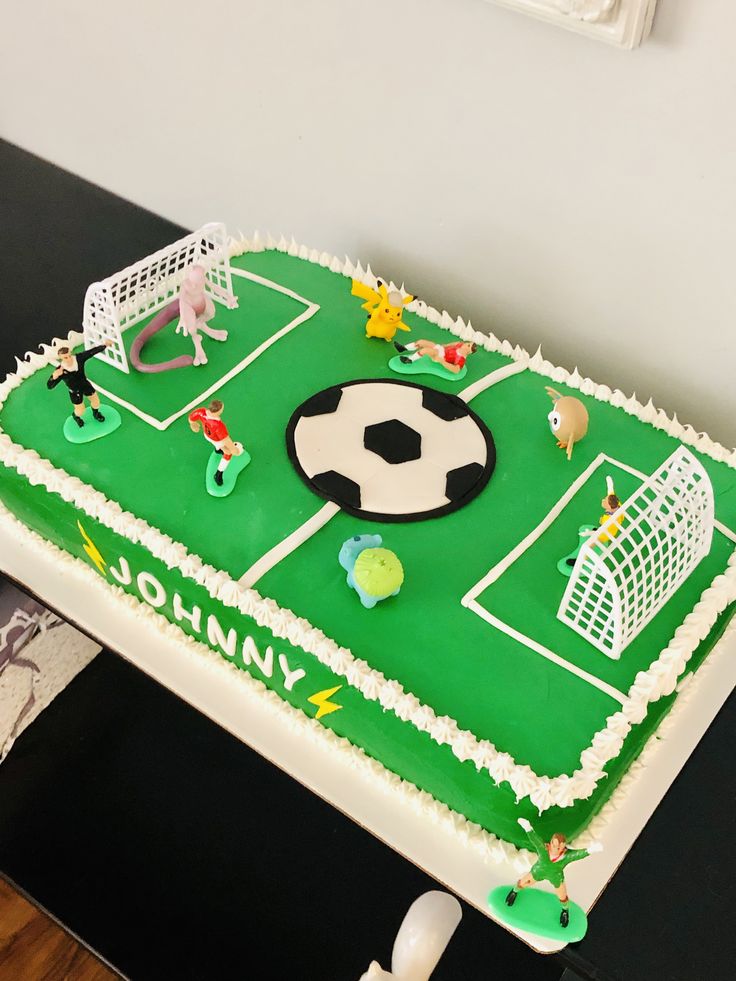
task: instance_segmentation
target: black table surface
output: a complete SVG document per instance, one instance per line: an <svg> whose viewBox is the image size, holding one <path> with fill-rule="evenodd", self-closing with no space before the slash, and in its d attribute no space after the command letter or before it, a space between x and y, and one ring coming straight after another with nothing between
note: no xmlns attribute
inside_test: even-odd
<svg viewBox="0 0 736 981"><path fill-rule="evenodd" d="M395 931L413 898L436 885L430 877L115 654L105 650L20 737L0 770L0 871L121 972L134 979L258 978L262 981L356 981L373 957L388 968ZM570 968L580 977L626 981L717 981L734 976L736 910L733 739L736 701L732 695L591 913L588 937L556 956L540 957L470 906L433 979L444 981L557 979ZM86 285L173 241L182 230L7 143L0 143L0 375L14 366L13 355L79 325Z"/></svg>

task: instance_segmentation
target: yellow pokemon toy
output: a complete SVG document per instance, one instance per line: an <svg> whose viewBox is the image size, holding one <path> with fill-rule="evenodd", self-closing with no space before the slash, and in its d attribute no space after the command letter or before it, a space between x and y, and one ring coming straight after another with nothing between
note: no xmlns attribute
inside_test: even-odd
<svg viewBox="0 0 736 981"><path fill-rule="evenodd" d="M401 293L396 290L389 291L384 283L379 280L377 290L356 280L353 280L351 294L367 301L361 307L369 313L366 325L366 337L375 337L382 338L388 342L392 341L397 330L410 331L409 327L404 324L401 319L404 307L413 300L413 296L402 297Z"/></svg>

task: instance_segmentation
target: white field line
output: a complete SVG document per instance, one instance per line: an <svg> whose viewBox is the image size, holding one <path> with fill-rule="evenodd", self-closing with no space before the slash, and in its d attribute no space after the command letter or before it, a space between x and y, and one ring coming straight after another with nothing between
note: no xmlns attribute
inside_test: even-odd
<svg viewBox="0 0 736 981"><path fill-rule="evenodd" d="M476 599L488 586L499 578L556 520L569 502L590 477L608 458L601 452L578 477L551 509L545 517L524 539L482 578L479 582L475 584L461 600L462 605L467 606L469 602Z"/></svg>
<svg viewBox="0 0 736 981"><path fill-rule="evenodd" d="M139 408L133 404L114 394L107 389L94 382L94 386L99 395L103 396L107 399L118 404L132 413L157 430L163 431L167 428L169 421L162 422Z"/></svg>
<svg viewBox="0 0 736 981"><path fill-rule="evenodd" d="M328 522L339 510L339 506L329 501L308 520L254 563L239 579L239 583L248 588L252 588L261 577L299 547ZM518 362L513 362L493 371L459 393L458 396L466 401L500 381L526 369L526 364Z"/></svg>
<svg viewBox="0 0 736 981"><path fill-rule="evenodd" d="M289 289L255 274L242 270L231 268L232 274L248 279L288 296L305 305L306 310L272 335L223 376L182 408L164 420L159 420L127 401L98 385L95 386L100 394L124 407L158 430L164 431L174 422L189 411L206 400L220 388L252 363L271 346L298 326L308 320L320 309L319 305L308 300Z"/></svg>
<svg viewBox="0 0 736 981"><path fill-rule="evenodd" d="M458 393L458 397L468 402L482 392L505 379L528 369L528 363L524 361L512 361L511 363L494 370L481 378Z"/></svg>
<svg viewBox="0 0 736 981"><path fill-rule="evenodd" d="M499 619L487 611L476 600L462 601L464 605L490 624L532 650L598 689L623 705L627 697L624 693L573 664Z"/></svg>
<svg viewBox="0 0 736 981"><path fill-rule="evenodd" d="M262 556L240 577L239 582L243 587L252 588L259 579L310 538L330 521L340 509L336 503L328 501L322 508L285 538Z"/></svg>
<svg viewBox="0 0 736 981"><path fill-rule="evenodd" d="M607 463L643 480L647 479L645 474L601 452L569 487L544 518L525 538L465 594L460 603L490 624L554 663L586 681L619 702L623 702L625 695L616 689L564 659L536 641L497 618L478 603L477 599L491 584L499 579L518 558L535 543L557 518L578 491L602 464ZM714 525L729 541L736 541L736 534L718 521Z"/></svg>

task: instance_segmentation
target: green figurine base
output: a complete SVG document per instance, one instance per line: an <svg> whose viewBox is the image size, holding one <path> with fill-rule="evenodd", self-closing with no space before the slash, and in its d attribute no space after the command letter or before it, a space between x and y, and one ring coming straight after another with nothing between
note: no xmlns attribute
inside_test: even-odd
<svg viewBox="0 0 736 981"><path fill-rule="evenodd" d="M420 358L407 364L401 361L398 355L390 359L388 367L396 373L408 375L421 374L435 375L450 381L460 381L467 373L467 366L463 365L457 373L451 372L443 365L426 356Z"/></svg>
<svg viewBox="0 0 736 981"><path fill-rule="evenodd" d="M248 465L251 461L251 455L244 449L242 453L232 457L231 461L223 473L223 482L221 486L215 482L214 475L221 460L221 455L213 451L208 460L205 483L207 492L212 496L220 498L228 496L234 489L239 475Z"/></svg>
<svg viewBox="0 0 736 981"><path fill-rule="evenodd" d="M103 423L94 419L90 406L86 407L83 416L84 426L80 428L71 416L66 417L63 428L63 435L68 442L74 444L81 444L88 443L108 435L118 429L121 424L121 418L116 409L109 405L101 403L99 410L104 417Z"/></svg>
<svg viewBox="0 0 736 981"><path fill-rule="evenodd" d="M587 916L581 907L572 901L568 902L569 922L567 927L563 927L560 922L561 904L556 895L545 890L531 886L522 890L517 890L516 898L512 906L507 905L506 898L512 888L511 884L495 888L489 895L488 900L489 909L501 920L516 929L554 940L560 940L566 943L580 941L587 932Z"/></svg>
<svg viewBox="0 0 736 981"><path fill-rule="evenodd" d="M596 530L595 526L589 525L582 525L579 530L579 543L575 549L568 555L559 560L557 564L558 571L564 576L569 578L572 574L576 561L580 551L592 532Z"/></svg>

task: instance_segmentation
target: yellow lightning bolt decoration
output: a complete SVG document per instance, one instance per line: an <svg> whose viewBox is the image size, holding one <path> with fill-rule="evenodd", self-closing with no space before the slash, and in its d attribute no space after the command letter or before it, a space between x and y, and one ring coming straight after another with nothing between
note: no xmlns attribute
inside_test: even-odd
<svg viewBox="0 0 736 981"><path fill-rule="evenodd" d="M78 528L85 542L84 547L85 552L101 574L106 577L106 564L102 556L97 547L88 535L79 521L77 521Z"/></svg>
<svg viewBox="0 0 736 981"><path fill-rule="evenodd" d="M320 719L324 716L341 709L343 706L330 702L329 699L337 693L343 686L339 685L332 688L326 689L316 693L308 698L309 702L317 706L318 710L316 715L316 719Z"/></svg>

